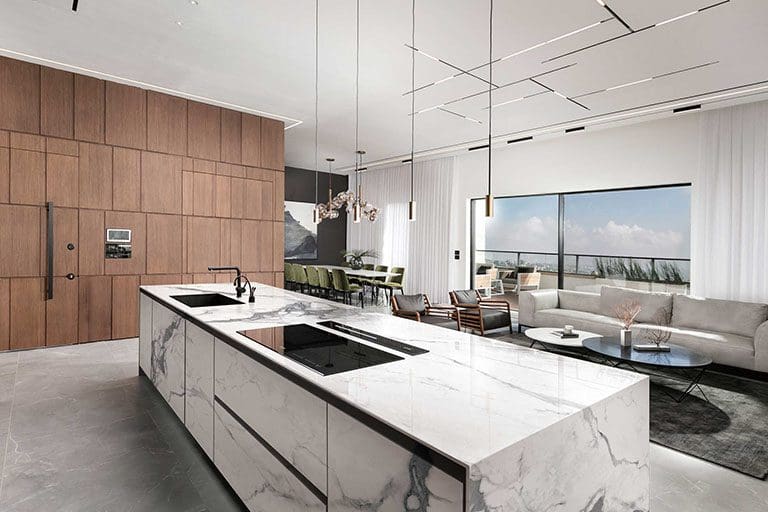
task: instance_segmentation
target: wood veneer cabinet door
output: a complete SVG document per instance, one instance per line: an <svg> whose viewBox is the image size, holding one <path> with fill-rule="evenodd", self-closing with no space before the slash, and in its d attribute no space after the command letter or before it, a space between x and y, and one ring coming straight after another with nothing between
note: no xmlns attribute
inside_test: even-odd
<svg viewBox="0 0 768 512"><path fill-rule="evenodd" d="M174 215L147 214L147 274L182 274L182 217Z"/></svg>
<svg viewBox="0 0 768 512"><path fill-rule="evenodd" d="M79 261L79 274L84 276L93 275L104 275L104 245L105 239L104 212L99 210L90 210L80 209L79 214L79 245L78 249Z"/></svg>
<svg viewBox="0 0 768 512"><path fill-rule="evenodd" d="M77 343L78 339L78 279L70 280L64 277L55 277L54 282L54 295L53 299L45 301L46 311L46 346Z"/></svg>
<svg viewBox="0 0 768 512"><path fill-rule="evenodd" d="M79 341L83 342L92 341L107 340L111 338L112 311L112 278L108 276L79 277L79 320L78 325Z"/></svg>
<svg viewBox="0 0 768 512"><path fill-rule="evenodd" d="M221 137L222 142L221 149L221 161L237 164L241 164L241 160L242 148L241 113L239 112L226 109L222 109L221 114L221 124L222 128Z"/></svg>
<svg viewBox="0 0 768 512"><path fill-rule="evenodd" d="M78 258L79 248L79 210L74 208L59 208L54 205L53 216L54 242L53 247L54 264L53 275L61 278L71 273L77 277L79 264ZM46 226L47 218L45 210L41 210L40 221L40 228L41 238L40 249L41 275L47 275L46 263L47 251L47 231ZM73 249L67 247L72 243Z"/></svg>
<svg viewBox="0 0 768 512"><path fill-rule="evenodd" d="M16 349L31 348L45 346L45 317L44 282L43 278L11 278L10 283L10 349Z"/></svg>
<svg viewBox="0 0 768 512"><path fill-rule="evenodd" d="M0 147L0 203L9 203L10 176L10 150L6 147Z"/></svg>
<svg viewBox="0 0 768 512"><path fill-rule="evenodd" d="M284 122L266 118L262 118L261 127L261 163L260 167L278 170L284 170Z"/></svg>
<svg viewBox="0 0 768 512"><path fill-rule="evenodd" d="M78 140L100 143L105 143L105 82L98 79L81 75L74 75L74 137Z"/></svg>
<svg viewBox="0 0 768 512"><path fill-rule="evenodd" d="M182 158L178 156L166 155L156 153L142 152L141 191L142 211L157 213L169 213L180 214L182 210Z"/></svg>
<svg viewBox="0 0 768 512"><path fill-rule="evenodd" d="M147 133L147 108L146 91L138 88L112 82L106 82L105 123L105 140L107 144L140 149L146 149Z"/></svg>
<svg viewBox="0 0 768 512"><path fill-rule="evenodd" d="M262 118L248 114L242 114L242 143L241 154L242 164L257 167L261 165L261 140Z"/></svg>
<svg viewBox="0 0 768 512"><path fill-rule="evenodd" d="M10 312L10 280L8 279L0 278L0 350L9 350L9 336L10 332L9 327L10 320L9 316Z"/></svg>
<svg viewBox="0 0 768 512"><path fill-rule="evenodd" d="M132 211L141 211L141 151L122 148L113 148L113 177L112 181L113 189L113 207L115 210Z"/></svg>
<svg viewBox="0 0 768 512"><path fill-rule="evenodd" d="M197 273L206 272L208 266L217 265L222 264L220 257L221 232L220 219L215 218L191 217L188 220L187 253L187 272L192 273Z"/></svg>
<svg viewBox="0 0 768 512"><path fill-rule="evenodd" d="M188 156L216 161L220 160L221 152L221 119L220 114L221 108L197 102L188 101Z"/></svg>
<svg viewBox="0 0 768 512"><path fill-rule="evenodd" d="M40 109L40 67L23 61L0 57L0 107L0 128L22 132L39 133Z"/></svg>
<svg viewBox="0 0 768 512"><path fill-rule="evenodd" d="M46 184L45 165L45 153L16 149L11 149L10 160L10 202L15 204L42 205L45 201L45 188Z"/></svg>
<svg viewBox="0 0 768 512"><path fill-rule="evenodd" d="M187 103L185 99L151 91L147 91L147 150L182 155L186 155L187 133Z"/></svg>
<svg viewBox="0 0 768 512"><path fill-rule="evenodd" d="M54 154L47 154L46 169L46 189L47 201L53 202L55 206L70 207L77 208L79 205L79 163L77 157Z"/></svg>
<svg viewBox="0 0 768 512"><path fill-rule="evenodd" d="M41 224L41 208L29 206L9 205L0 205L0 256L0 277L36 277L41 276L40 256L41 238L40 228Z"/></svg>
<svg viewBox="0 0 768 512"><path fill-rule="evenodd" d="M79 151L79 204L81 208L88 208L108 210L112 208L112 166L113 160L112 147L98 144L81 143Z"/></svg>
<svg viewBox="0 0 768 512"><path fill-rule="evenodd" d="M40 97L41 107L41 134L65 138L72 138L74 134L74 78L72 73L47 67L41 67L41 93Z"/></svg>
<svg viewBox="0 0 768 512"><path fill-rule="evenodd" d="M128 338L138 336L139 314L139 288L140 278L137 274L132 276L115 276L112 280L112 339L117 339Z"/></svg>

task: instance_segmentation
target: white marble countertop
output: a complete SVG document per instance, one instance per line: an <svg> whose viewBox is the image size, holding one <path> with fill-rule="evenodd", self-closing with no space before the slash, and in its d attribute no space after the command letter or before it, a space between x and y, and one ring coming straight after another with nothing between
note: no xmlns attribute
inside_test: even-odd
<svg viewBox="0 0 768 512"><path fill-rule="evenodd" d="M318 298L256 283L256 303L248 304L246 295L242 306L189 308L169 296L178 294L220 292L234 297L233 286L228 284L197 284L193 285L141 286L144 291L189 316L205 323L214 331L240 342L342 400L460 463L470 466L626 389L647 377L630 372L383 314L374 313ZM323 376L238 334L238 330L302 323L314 323L331 319L427 349L428 353L385 364L327 376Z"/></svg>

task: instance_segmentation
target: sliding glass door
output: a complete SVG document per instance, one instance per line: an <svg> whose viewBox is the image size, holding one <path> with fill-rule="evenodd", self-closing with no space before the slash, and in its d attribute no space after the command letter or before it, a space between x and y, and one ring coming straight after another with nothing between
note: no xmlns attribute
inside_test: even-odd
<svg viewBox="0 0 768 512"><path fill-rule="evenodd" d="M602 285L615 285L647 290L688 291L690 276L690 184L659 187L496 198L494 202L495 217L485 218L483 199L473 199L471 212L472 286L489 295L504 293L511 302L516 303L516 295L521 290L541 288L561 288L597 292Z"/></svg>

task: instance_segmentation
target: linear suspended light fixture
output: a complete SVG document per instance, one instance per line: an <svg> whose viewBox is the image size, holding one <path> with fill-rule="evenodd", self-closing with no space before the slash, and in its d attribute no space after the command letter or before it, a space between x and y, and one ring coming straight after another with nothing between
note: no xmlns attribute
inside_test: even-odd
<svg viewBox="0 0 768 512"><path fill-rule="evenodd" d="M315 162L315 206L313 209L313 223L317 225L322 221L320 214L318 202L319 183L318 160L318 121L319 117L318 112L318 95L319 57L319 0L315 0L315 127L314 136L315 150L314 154Z"/></svg>
<svg viewBox="0 0 768 512"><path fill-rule="evenodd" d="M411 142L410 165L410 193L408 207L408 217L409 221L414 221L416 215L415 211L416 205L414 199L414 159L415 125L415 93L411 95ZM412 0L412 20L411 63L411 90L415 90L415 0Z"/></svg>
<svg viewBox="0 0 768 512"><path fill-rule="evenodd" d="M488 99L488 193L485 198L485 217L494 217L493 203L494 199L492 193L492 115L493 107L492 102L493 62L493 0L489 0L489 76Z"/></svg>

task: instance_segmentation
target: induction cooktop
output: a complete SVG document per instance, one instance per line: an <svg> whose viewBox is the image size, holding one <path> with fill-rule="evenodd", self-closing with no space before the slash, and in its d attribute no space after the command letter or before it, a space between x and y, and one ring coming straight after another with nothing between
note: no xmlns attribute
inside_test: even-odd
<svg viewBox="0 0 768 512"><path fill-rule="evenodd" d="M333 332L328 331L306 324L297 324L278 327L238 331L238 333L282 355L324 375L330 375L391 362L404 359L399 356L378 349Z"/></svg>

